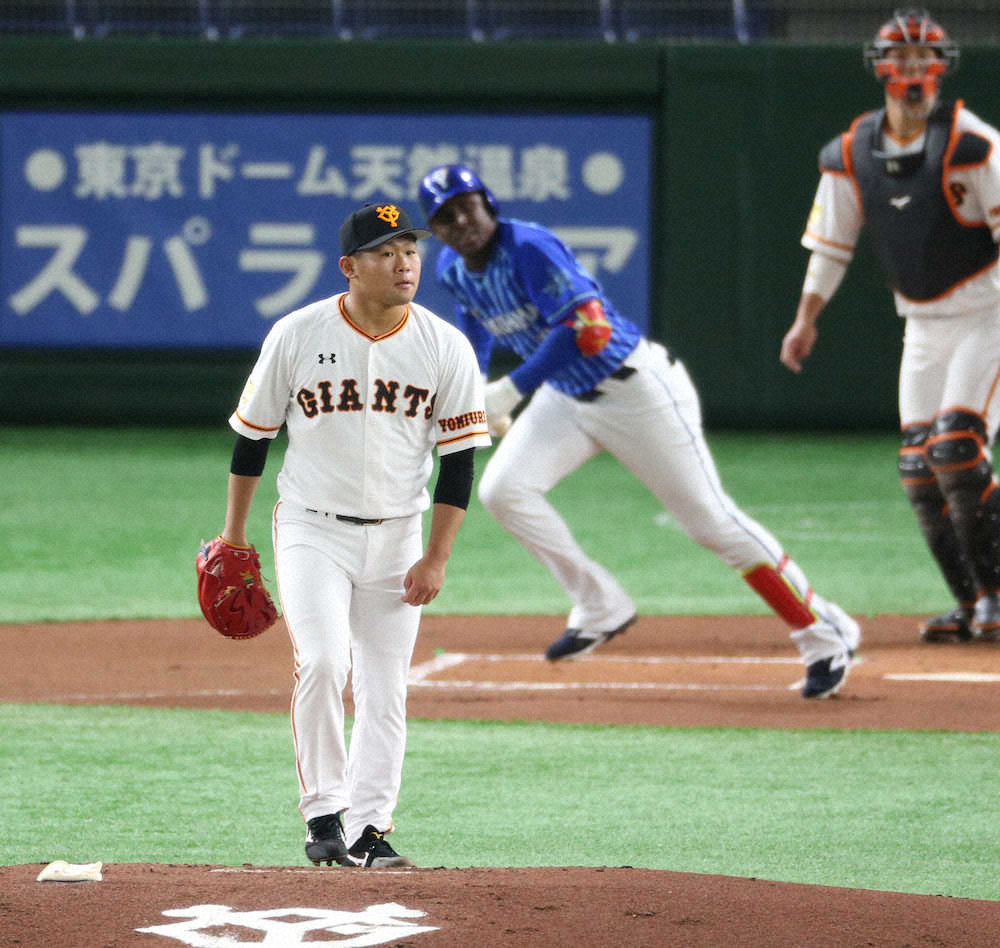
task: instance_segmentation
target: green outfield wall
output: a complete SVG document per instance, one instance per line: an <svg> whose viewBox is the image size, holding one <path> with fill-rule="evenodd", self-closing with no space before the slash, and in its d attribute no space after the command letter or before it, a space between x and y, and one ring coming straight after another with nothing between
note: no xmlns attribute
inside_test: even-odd
<svg viewBox="0 0 1000 948"><path fill-rule="evenodd" d="M780 340L794 314L807 254L798 243L815 187L817 149L860 112L879 104L878 88L862 68L860 49L790 46L677 46L652 44L276 41L7 39L0 41L0 109L93 109L385 111L603 111L647 114L655 118L651 322L653 333L685 359L699 387L709 426L757 428L883 428L896 426L895 389L902 328L864 243L835 301L822 320L819 348L801 377L792 376L777 363ZM0 419L6 423L220 423L229 415L254 353L152 352L0 349ZM992 124L1000 124L1000 56L994 49L968 49L947 90Z"/></svg>

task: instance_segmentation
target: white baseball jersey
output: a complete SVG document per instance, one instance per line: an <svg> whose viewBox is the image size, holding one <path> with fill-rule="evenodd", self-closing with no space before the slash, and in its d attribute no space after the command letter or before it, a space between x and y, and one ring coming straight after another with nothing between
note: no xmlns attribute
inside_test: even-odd
<svg viewBox="0 0 1000 948"><path fill-rule="evenodd" d="M398 326L378 337L372 337L349 318L343 304L345 293L303 307L274 323L229 423L236 432L251 439L274 438L284 423L288 428L289 444L277 483L280 499L299 506L364 518L389 518L416 514L430 507L426 485L433 468L432 449L443 455L466 448L490 446L483 405L482 382L471 345L459 330L423 307L411 302Z"/></svg>
<svg viewBox="0 0 1000 948"><path fill-rule="evenodd" d="M483 404L483 386L472 346L460 331L421 306L410 303L397 326L375 338L349 318L342 293L289 314L271 328L230 423L237 433L253 439L273 438L285 423L290 441L277 483L280 497L272 523L278 590L295 657L295 681L291 712L302 817L342 813L348 845L370 824L382 832L391 828L405 751L407 675L422 610L402 601L405 575L422 555L421 512L429 507L428 485L435 446L440 455L490 444ZM356 714L349 755L345 744L343 692L351 675ZM339 520L337 515L373 521L369 524Z"/></svg>
<svg viewBox="0 0 1000 948"><path fill-rule="evenodd" d="M1000 133L964 107L958 107L954 133L971 132L988 140L992 145L987 160L981 164L950 169L945 185L952 196L953 211L960 222L971 224L989 223L995 241L1000 242ZM864 221L860 199L853 179L849 174L825 171L821 176L814 203L801 243L807 248L846 263L852 259ZM895 306L900 317L949 316L1000 306L1000 266L993 266L976 277L958 285L950 292L933 300L923 301L911 300L894 291ZM920 152L924 146L924 135L903 144L883 132L882 148L885 153L902 155Z"/></svg>

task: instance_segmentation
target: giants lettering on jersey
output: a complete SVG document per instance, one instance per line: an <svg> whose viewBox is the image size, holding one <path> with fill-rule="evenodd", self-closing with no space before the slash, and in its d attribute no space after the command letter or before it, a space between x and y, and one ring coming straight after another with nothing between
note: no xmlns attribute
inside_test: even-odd
<svg viewBox="0 0 1000 948"><path fill-rule="evenodd" d="M365 405L358 390L357 379L347 378L340 382L339 392L334 393L334 383L328 380L319 381L313 390L302 386L296 395L296 401L308 419L323 413L364 411ZM376 379L373 385L372 401L369 406L372 411L393 414L398 410L397 402L401 383L395 380ZM402 401L405 406L404 417L417 418L421 405L425 406L422 413L424 420L430 420L436 396L431 396L429 389L407 384L403 390Z"/></svg>

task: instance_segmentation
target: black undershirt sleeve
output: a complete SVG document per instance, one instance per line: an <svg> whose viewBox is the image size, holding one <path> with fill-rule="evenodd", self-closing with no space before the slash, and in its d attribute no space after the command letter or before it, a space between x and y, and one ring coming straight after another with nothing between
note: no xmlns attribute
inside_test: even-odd
<svg viewBox="0 0 1000 948"><path fill-rule="evenodd" d="M260 476L263 472L269 447L272 439L264 438L254 440L238 434L233 450L230 473L243 476Z"/></svg>
<svg viewBox="0 0 1000 948"><path fill-rule="evenodd" d="M434 503L443 503L463 509L467 509L471 495L474 476L474 447L441 456L438 477L436 482L433 499Z"/></svg>

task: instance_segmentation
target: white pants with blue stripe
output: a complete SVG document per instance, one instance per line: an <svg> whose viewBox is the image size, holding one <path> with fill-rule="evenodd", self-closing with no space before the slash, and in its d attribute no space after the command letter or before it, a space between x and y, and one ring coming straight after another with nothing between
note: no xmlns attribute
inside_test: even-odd
<svg viewBox="0 0 1000 948"><path fill-rule="evenodd" d="M572 602L567 626L588 632L607 631L620 625L636 612L635 604L619 582L606 569L585 554L563 518L544 495L601 450L610 452L654 494L693 541L715 553L725 564L744 573L764 563L777 568L785 556L782 546L769 531L742 511L725 492L704 436L698 394L682 362L670 360L663 346L643 339L625 363L638 371L624 380L608 379L599 386L602 396L592 401L578 401L544 384L516 420L484 470L479 487L480 500L504 528L552 572ZM844 648L843 612L812 593L802 572L794 563L784 573L808 600L819 621L816 628L795 638L805 663L836 654ZM849 644L850 649L857 645L857 625L847 618ZM594 504L614 504L613 496L594 496Z"/></svg>

